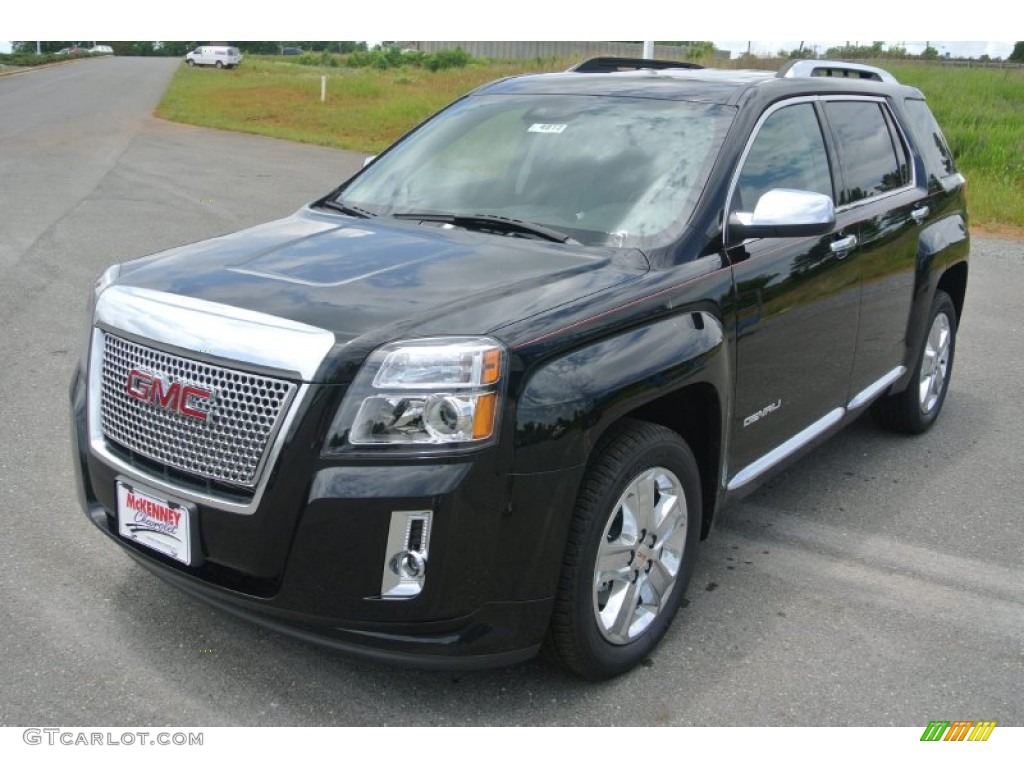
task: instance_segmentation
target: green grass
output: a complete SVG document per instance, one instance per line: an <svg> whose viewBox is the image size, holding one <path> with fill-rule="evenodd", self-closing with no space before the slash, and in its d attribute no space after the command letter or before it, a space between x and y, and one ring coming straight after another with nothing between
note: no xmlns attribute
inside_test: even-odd
<svg viewBox="0 0 1024 768"><path fill-rule="evenodd" d="M157 110L157 116L180 122L264 135L376 154L423 119L479 85L507 75L529 71L529 65L520 62L474 63L463 69L451 69L434 72L418 68L378 69L318 65L308 66L276 57L247 56L239 68L229 71L181 66ZM532 71L550 71L554 68L566 68L568 63L536 62ZM327 74L327 101L320 103L321 74Z"/></svg>
<svg viewBox="0 0 1024 768"><path fill-rule="evenodd" d="M229 71L181 66L158 108L158 116L175 121L371 153L378 152L429 115L481 84L512 74L563 70L576 62L568 60L472 62L466 68L435 71L411 67L384 70L346 67L344 57L327 57L312 66L290 58L247 56L239 69ZM1024 70L965 68L909 63L885 63L897 78L922 90L945 133L963 174L967 177L972 227L997 231L1024 228L1024 77ZM327 102L320 103L320 74L328 75Z"/></svg>
<svg viewBox="0 0 1024 768"><path fill-rule="evenodd" d="M889 65L890 70L901 81L918 87L925 95L950 145L959 168L968 180L968 194L972 225L997 229L1001 227L1024 227L1024 69L957 68L916 64Z"/></svg>

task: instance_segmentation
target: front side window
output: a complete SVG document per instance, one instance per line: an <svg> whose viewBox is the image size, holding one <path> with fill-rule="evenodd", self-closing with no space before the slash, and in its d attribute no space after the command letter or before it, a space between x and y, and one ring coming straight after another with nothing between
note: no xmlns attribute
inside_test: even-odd
<svg viewBox="0 0 1024 768"><path fill-rule="evenodd" d="M909 167L904 147L879 103L872 101L837 101L828 103L825 108L829 123L836 138L844 179L844 187L840 195L840 205L854 203L904 186L909 181Z"/></svg>
<svg viewBox="0 0 1024 768"><path fill-rule="evenodd" d="M441 113L383 156L344 189L337 200L376 215L401 215L413 213L499 216L551 227L587 245L642 248L668 244L682 231L702 191L735 111L729 107L664 100L564 95L515 95L471 96Z"/></svg>
<svg viewBox="0 0 1024 768"><path fill-rule="evenodd" d="M804 102L783 107L770 114L761 127L747 155L732 200L731 211L753 211L762 195L769 190L782 188L817 192L833 198L833 190L827 154L819 123L812 104Z"/></svg>

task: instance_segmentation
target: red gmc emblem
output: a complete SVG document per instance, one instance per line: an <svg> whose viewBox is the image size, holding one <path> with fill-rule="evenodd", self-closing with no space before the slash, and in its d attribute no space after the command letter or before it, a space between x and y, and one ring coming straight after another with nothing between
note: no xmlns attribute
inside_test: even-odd
<svg viewBox="0 0 1024 768"><path fill-rule="evenodd" d="M214 398L213 392L188 384L184 384L176 381L172 383L169 377L133 368L127 376L126 392L132 397L166 409L171 409L183 415L205 421L208 417L208 409Z"/></svg>

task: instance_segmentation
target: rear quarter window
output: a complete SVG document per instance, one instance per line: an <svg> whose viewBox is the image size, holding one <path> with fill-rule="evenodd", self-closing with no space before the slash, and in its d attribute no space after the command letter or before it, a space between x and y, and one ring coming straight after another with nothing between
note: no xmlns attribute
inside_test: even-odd
<svg viewBox="0 0 1024 768"><path fill-rule="evenodd" d="M925 102L918 99L906 99L904 105L911 134L921 153L925 166L929 191L941 188L941 179L957 172L952 154L944 136L933 115Z"/></svg>

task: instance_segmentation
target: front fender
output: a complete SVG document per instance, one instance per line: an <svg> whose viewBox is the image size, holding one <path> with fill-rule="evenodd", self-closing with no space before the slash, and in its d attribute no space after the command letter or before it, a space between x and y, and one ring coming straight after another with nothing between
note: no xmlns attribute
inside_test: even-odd
<svg viewBox="0 0 1024 768"><path fill-rule="evenodd" d="M689 385L701 382L711 384L725 403L730 371L730 357L726 352L726 335L720 319L706 312L694 311L679 314L596 341L547 362L530 376L519 399L515 422L515 448L514 473L519 474L557 470L585 464L595 443L612 423L646 404Z"/></svg>

